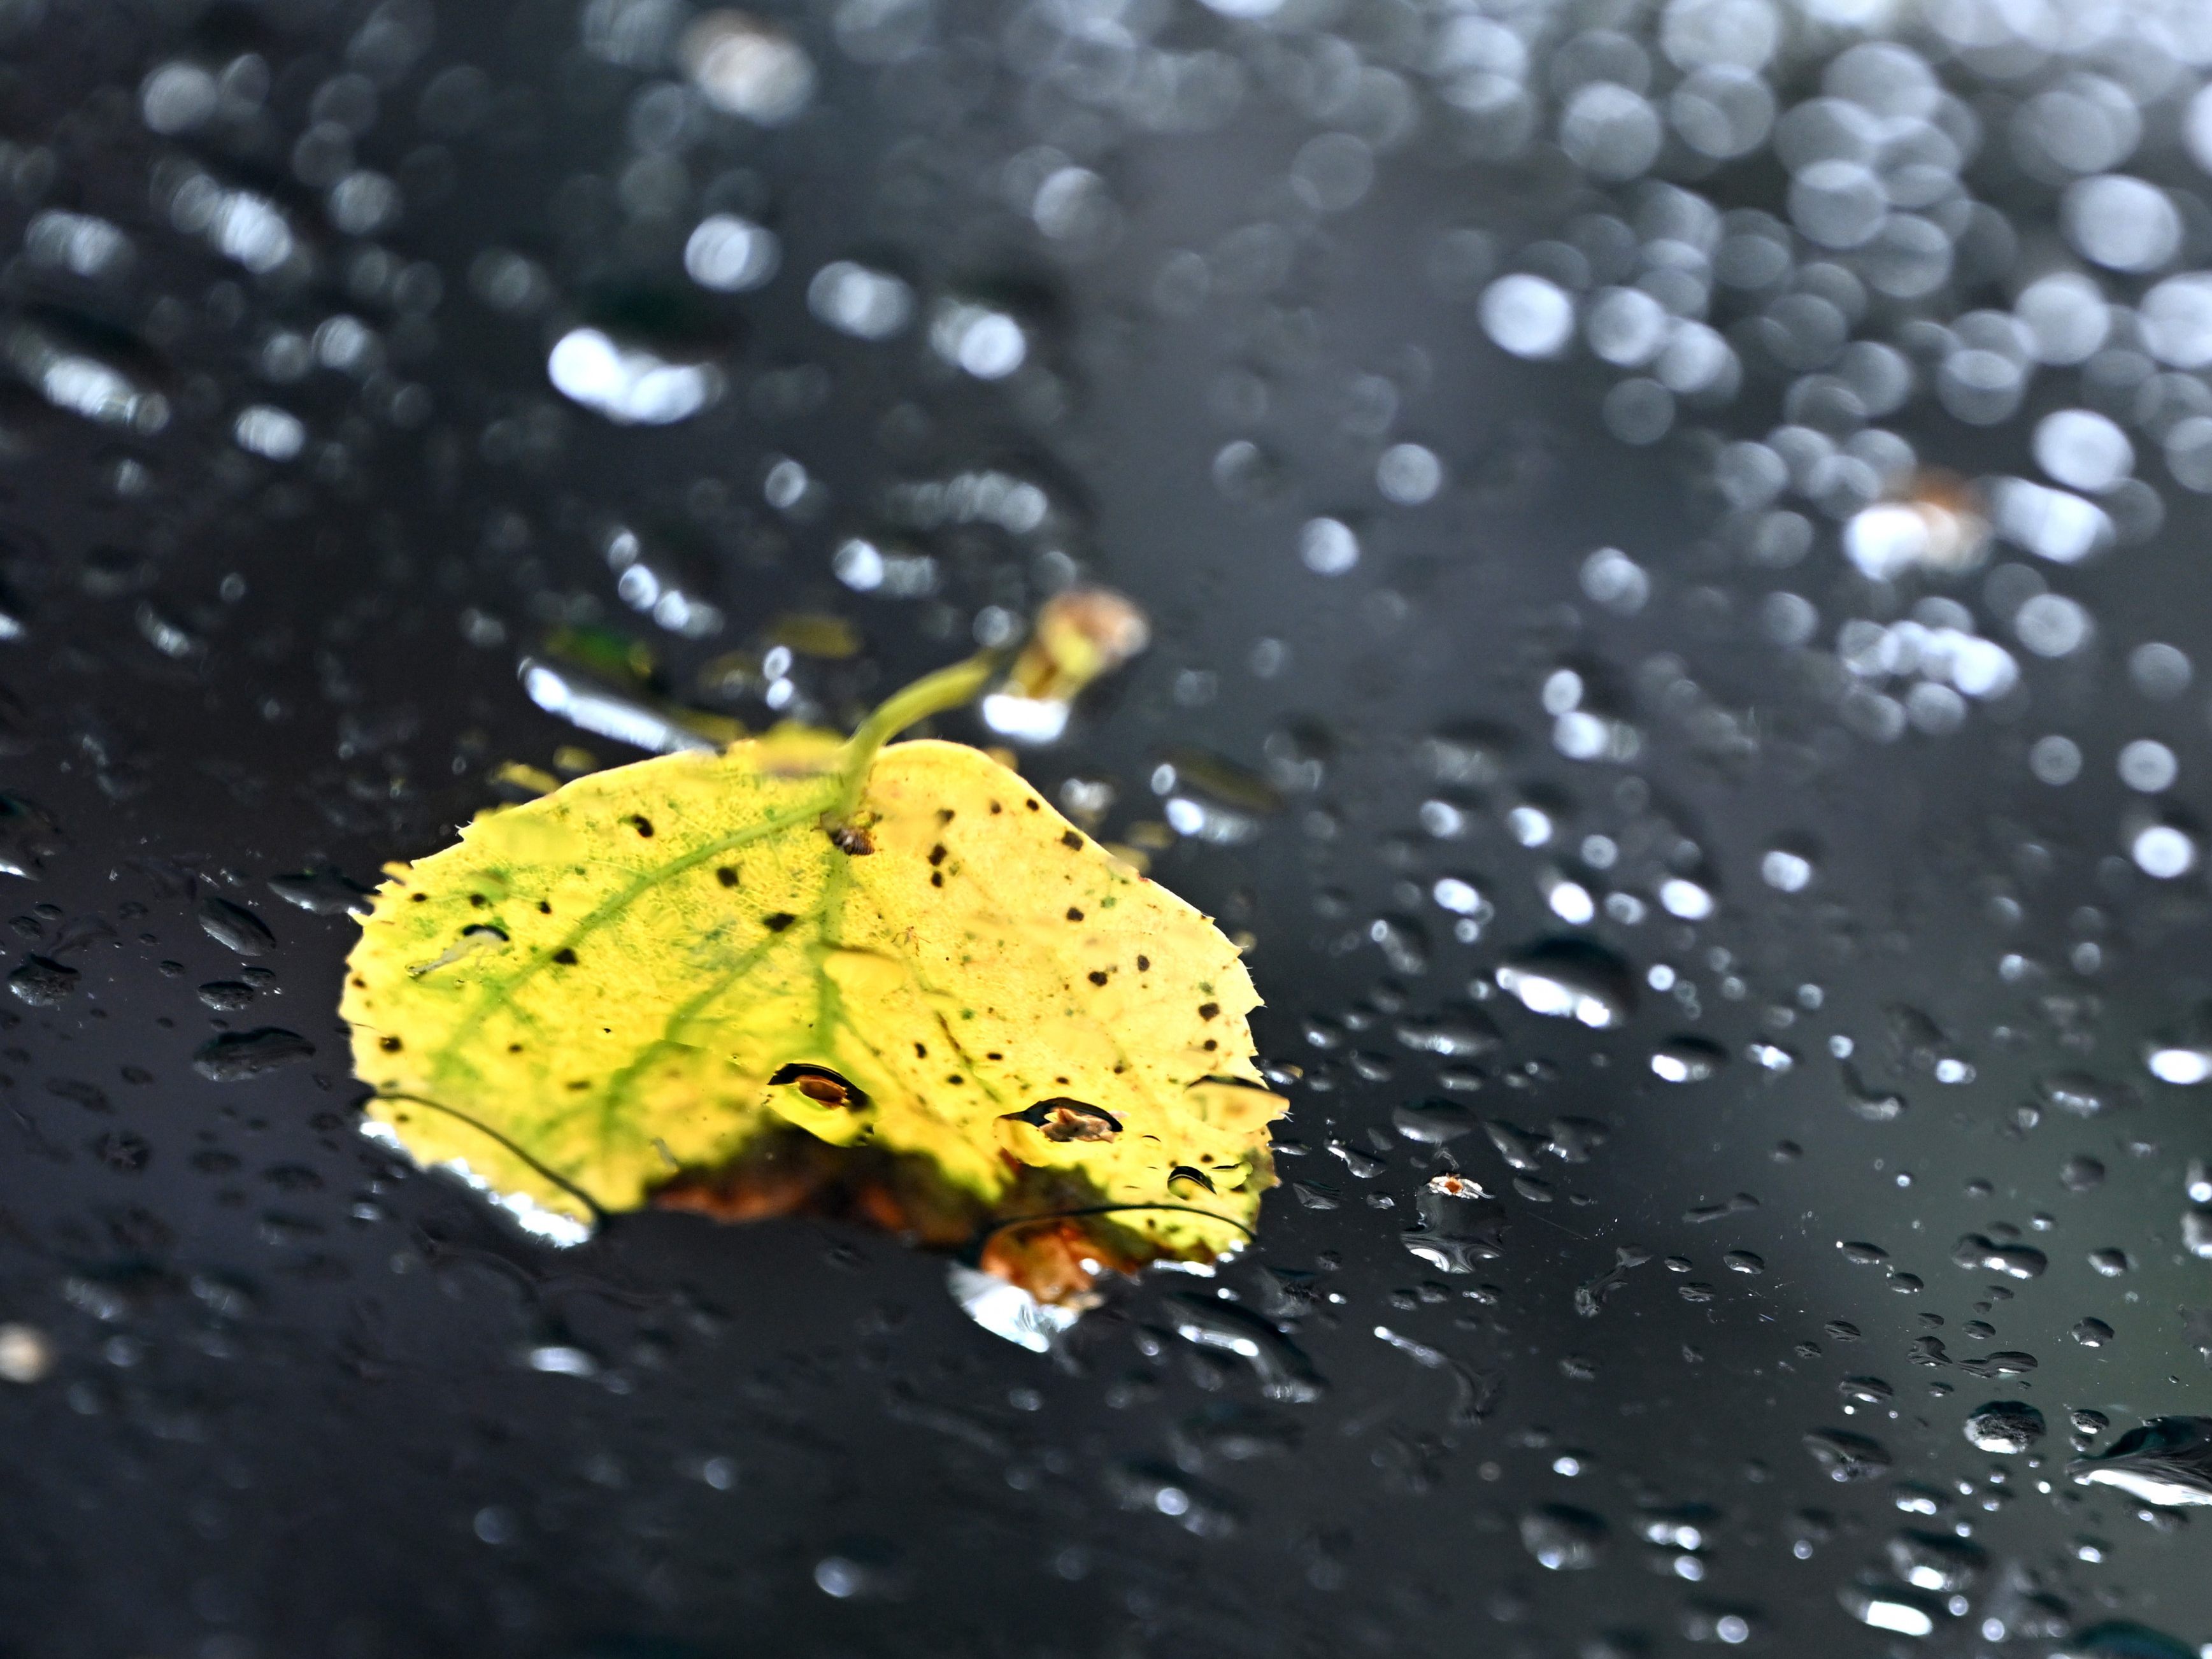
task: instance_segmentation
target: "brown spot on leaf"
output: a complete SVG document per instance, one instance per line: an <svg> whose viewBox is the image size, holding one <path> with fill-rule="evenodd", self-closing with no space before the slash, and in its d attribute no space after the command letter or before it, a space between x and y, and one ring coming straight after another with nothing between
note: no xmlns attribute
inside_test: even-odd
<svg viewBox="0 0 2212 1659"><path fill-rule="evenodd" d="M1079 1142L1109 1142L1118 1138L1123 1129L1121 1122L1108 1111L1089 1103L1064 1096L1040 1101L1021 1112L1004 1115L1008 1120L1023 1121L1036 1127L1046 1139L1058 1143Z"/></svg>
<svg viewBox="0 0 2212 1659"><path fill-rule="evenodd" d="M1220 1011L1218 1003L1209 1001L1200 1006L1198 1009L1199 1015L1201 1019L1210 1021L1218 1016Z"/></svg>
<svg viewBox="0 0 2212 1659"><path fill-rule="evenodd" d="M574 965L579 960L574 948L564 946L554 953L551 959L554 963L562 965Z"/></svg>
<svg viewBox="0 0 2212 1659"><path fill-rule="evenodd" d="M738 884L738 872L733 866L725 866L717 868L715 872L716 879L725 889L735 889Z"/></svg>
<svg viewBox="0 0 2212 1659"><path fill-rule="evenodd" d="M1079 922L1084 920L1084 913L1079 908L1070 906L1066 913L1067 921Z"/></svg>
<svg viewBox="0 0 2212 1659"><path fill-rule="evenodd" d="M797 919L793 914L787 912L776 912L763 918L763 925L770 932L779 933L790 927Z"/></svg>
<svg viewBox="0 0 2212 1659"><path fill-rule="evenodd" d="M1090 981L1096 986L1103 987L1109 982L1109 974L1103 970L1091 970L1088 975Z"/></svg>
<svg viewBox="0 0 2212 1659"><path fill-rule="evenodd" d="M404 1046L402 1039L397 1036L386 1035L379 1039L379 1047L384 1051L389 1053L400 1051Z"/></svg>
<svg viewBox="0 0 2212 1659"><path fill-rule="evenodd" d="M816 1103L856 1111L866 1109L870 1103L866 1094L831 1068L805 1062L793 1062L780 1067L769 1080L772 1086L793 1085L800 1094Z"/></svg>
<svg viewBox="0 0 2212 1659"><path fill-rule="evenodd" d="M940 866L947 855L947 848L940 842L933 846L927 859L931 866Z"/></svg>
<svg viewBox="0 0 2212 1659"><path fill-rule="evenodd" d="M1083 839L1079 832L1072 830L1063 832L1060 839L1063 845L1072 849L1080 849L1083 845Z"/></svg>
<svg viewBox="0 0 2212 1659"><path fill-rule="evenodd" d="M630 823L641 837L650 838L654 835L654 827L650 819L641 813L630 815L625 821Z"/></svg>

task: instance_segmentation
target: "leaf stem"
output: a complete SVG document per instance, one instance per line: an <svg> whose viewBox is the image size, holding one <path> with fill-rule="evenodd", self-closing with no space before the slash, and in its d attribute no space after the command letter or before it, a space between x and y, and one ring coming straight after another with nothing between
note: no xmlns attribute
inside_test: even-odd
<svg viewBox="0 0 2212 1659"><path fill-rule="evenodd" d="M870 766L884 743L910 726L973 701L1003 662L1003 653L988 650L926 676L899 690L875 708L861 723L844 745L842 793L835 817L848 817L857 806Z"/></svg>

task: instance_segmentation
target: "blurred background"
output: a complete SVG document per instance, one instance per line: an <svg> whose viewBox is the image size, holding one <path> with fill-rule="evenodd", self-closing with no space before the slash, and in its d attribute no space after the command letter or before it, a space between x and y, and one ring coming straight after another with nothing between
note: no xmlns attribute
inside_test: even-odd
<svg viewBox="0 0 2212 1659"><path fill-rule="evenodd" d="M2212 1628L2194 1507L2211 1501L2212 1200L2204 810L2212 620L2212 9L2193 0L807 0L742 12L671 0L0 0L0 871L12 914L0 1054L0 1653L46 1656L1086 1656L1467 1654L1624 1659L1703 1650L2191 1659ZM362 888L484 806L580 773L792 718L842 725L908 675L1021 634L1041 602L1079 581L1111 585L1149 613L1152 646L1019 763L1067 811L1249 940L1261 1051L1292 1101L1258 1243L1213 1279L1128 1282L1043 1357L971 1324L933 1258L835 1224L630 1215L563 1252L362 1138L336 992ZM1192 1338L1189 1295L1217 1292L1273 1328L1326 1386L1310 1402L1270 1399L1268 1368ZM1456 1207L1425 1189L1455 1168L1497 1196Z"/></svg>

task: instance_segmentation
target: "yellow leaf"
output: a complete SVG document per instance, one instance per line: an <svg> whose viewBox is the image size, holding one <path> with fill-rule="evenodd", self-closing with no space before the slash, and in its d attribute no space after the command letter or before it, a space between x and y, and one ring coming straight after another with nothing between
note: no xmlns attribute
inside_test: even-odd
<svg viewBox="0 0 2212 1659"><path fill-rule="evenodd" d="M424 1165L453 1163L539 1223L581 1228L600 1213L662 1201L737 1217L795 1207L836 1208L981 1253L984 1262L1047 1301L1079 1298L1096 1262L1127 1267L1160 1257L1209 1261L1248 1238L1273 1176L1266 1127L1285 1103L1260 1084L1246 1018L1259 1000L1236 950L1203 915L1079 832L1019 777L976 750L935 740L881 745L902 726L971 696L988 673L980 662L946 671L894 697L848 741L794 727L715 753L675 753L578 779L539 799L476 819L455 845L392 873L362 924L343 1002L372 1117Z"/></svg>

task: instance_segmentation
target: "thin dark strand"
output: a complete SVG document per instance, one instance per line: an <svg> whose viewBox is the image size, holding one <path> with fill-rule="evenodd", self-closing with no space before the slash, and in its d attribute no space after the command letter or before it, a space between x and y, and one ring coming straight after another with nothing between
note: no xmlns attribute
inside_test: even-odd
<svg viewBox="0 0 2212 1659"><path fill-rule="evenodd" d="M385 1100L404 1100L441 1112L477 1130L505 1148L541 1176L579 1200L591 1211L596 1224L605 1223L610 1213L587 1192L546 1165L507 1137L459 1109L434 1100L404 1091L380 1092L374 1097Z"/></svg>

